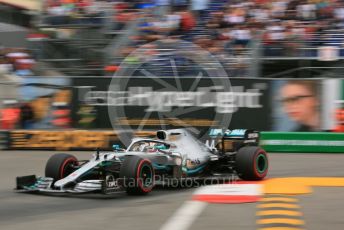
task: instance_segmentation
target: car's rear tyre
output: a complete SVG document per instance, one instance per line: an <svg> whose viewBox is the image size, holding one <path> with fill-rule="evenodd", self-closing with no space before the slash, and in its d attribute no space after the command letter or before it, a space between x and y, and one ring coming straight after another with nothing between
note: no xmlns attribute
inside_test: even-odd
<svg viewBox="0 0 344 230"><path fill-rule="evenodd" d="M131 195L143 195L147 194L152 191L155 182L154 179L155 176L154 169L151 163L148 159L144 159L138 156L126 156L120 170L120 177L123 181L123 185L126 189L127 193Z"/></svg>
<svg viewBox="0 0 344 230"><path fill-rule="evenodd" d="M58 153L59 154L52 155L47 162L45 170L45 175L46 177L50 177L54 179L54 182L63 178L64 178L74 171L75 171L75 166L78 165L78 161L76 157L70 154Z"/></svg>
<svg viewBox="0 0 344 230"><path fill-rule="evenodd" d="M264 179L268 172L268 158L266 152L262 149L258 147L254 146L247 146L239 149L236 155L236 170L238 174L239 177L244 180L260 180Z"/></svg>

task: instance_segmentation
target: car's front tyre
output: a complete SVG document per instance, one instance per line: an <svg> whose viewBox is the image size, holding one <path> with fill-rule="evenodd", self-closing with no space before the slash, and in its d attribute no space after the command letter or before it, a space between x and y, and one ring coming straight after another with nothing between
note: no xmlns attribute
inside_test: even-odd
<svg viewBox="0 0 344 230"><path fill-rule="evenodd" d="M76 157L72 155L63 153L59 153L51 156L47 162L45 169L45 175L46 177L50 177L54 179L54 183L56 181L64 178L70 174L74 171L75 171L75 166L79 165L78 164L78 161Z"/></svg>
<svg viewBox="0 0 344 230"><path fill-rule="evenodd" d="M153 190L154 184L154 178L155 176L154 169L151 163L148 159L141 158L140 156L126 156L120 170L120 177L123 181L123 185L125 188L128 194L133 195L143 195L147 194Z"/></svg>

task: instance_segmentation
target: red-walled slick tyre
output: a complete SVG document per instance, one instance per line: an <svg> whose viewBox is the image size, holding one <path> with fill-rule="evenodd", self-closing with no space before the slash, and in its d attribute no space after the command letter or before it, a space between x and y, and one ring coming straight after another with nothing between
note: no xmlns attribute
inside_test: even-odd
<svg viewBox="0 0 344 230"><path fill-rule="evenodd" d="M264 179L268 172L268 165L269 167L267 153L262 149L258 147L254 146L247 146L240 149L239 150L236 155L236 170L238 174L239 177L244 180L260 180Z"/></svg>
<svg viewBox="0 0 344 230"><path fill-rule="evenodd" d="M126 189L127 193L131 195L143 195L147 194L153 190L154 184L154 178L155 176L154 169L151 163L148 159L141 158L140 156L126 156L120 170L120 178L123 179L123 184Z"/></svg>
<svg viewBox="0 0 344 230"><path fill-rule="evenodd" d="M74 166L78 165L78 161L76 157L69 154L59 153L52 156L51 156L47 162L45 170L45 175L46 177L50 177L54 179L54 182L63 178L64 178L70 174L74 171L75 171L75 167Z"/></svg>

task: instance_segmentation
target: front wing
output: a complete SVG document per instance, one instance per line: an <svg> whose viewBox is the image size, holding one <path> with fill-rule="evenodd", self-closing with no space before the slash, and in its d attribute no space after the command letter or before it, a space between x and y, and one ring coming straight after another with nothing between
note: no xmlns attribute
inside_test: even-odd
<svg viewBox="0 0 344 230"><path fill-rule="evenodd" d="M65 189L63 188L57 188L53 186L53 178L45 177L37 177L34 175L30 175L28 176L16 177L16 190L23 192L35 192L58 193L91 193L98 192L106 194L121 192L124 190L120 186L112 187L107 186L104 182L104 180L85 180L75 184L72 188Z"/></svg>

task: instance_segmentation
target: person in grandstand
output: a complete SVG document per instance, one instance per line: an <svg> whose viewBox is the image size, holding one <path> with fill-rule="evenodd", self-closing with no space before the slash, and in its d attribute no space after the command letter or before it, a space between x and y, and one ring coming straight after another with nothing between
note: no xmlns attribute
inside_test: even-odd
<svg viewBox="0 0 344 230"><path fill-rule="evenodd" d="M294 131L320 131L320 117L318 93L318 86L315 81L307 80L290 80L283 85L280 90L280 97L284 112L288 115L290 119L298 123L298 127Z"/></svg>
<svg viewBox="0 0 344 230"><path fill-rule="evenodd" d="M33 127L35 115L34 112L32 105L28 102L23 102L21 106L20 107L20 111L19 120L20 128L25 129L30 129Z"/></svg>
<svg viewBox="0 0 344 230"><path fill-rule="evenodd" d="M19 109L16 103L17 103L16 100L3 100L4 108L0 108L0 129L9 130L15 129L16 127L16 123L18 122L19 116Z"/></svg>
<svg viewBox="0 0 344 230"><path fill-rule="evenodd" d="M335 117L337 124L332 131L333 132L338 132L343 133L344 131L344 108L339 108L337 109L336 109L335 113Z"/></svg>

